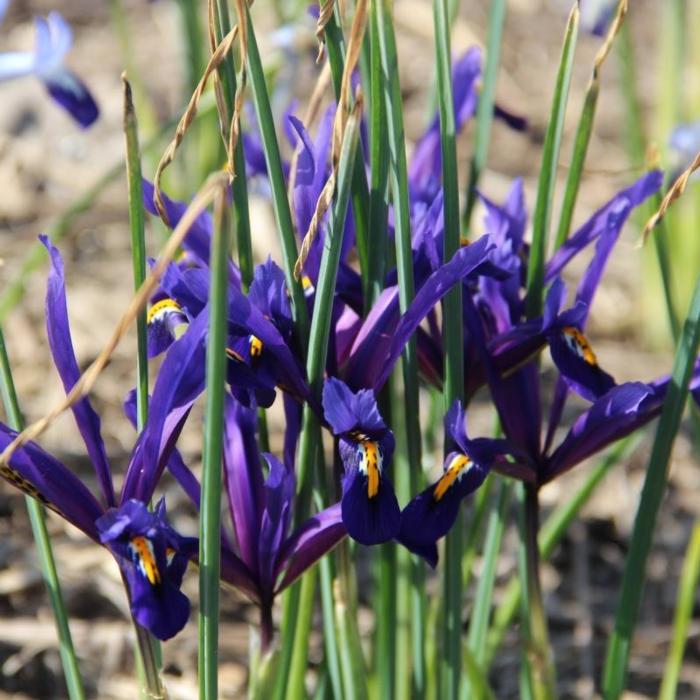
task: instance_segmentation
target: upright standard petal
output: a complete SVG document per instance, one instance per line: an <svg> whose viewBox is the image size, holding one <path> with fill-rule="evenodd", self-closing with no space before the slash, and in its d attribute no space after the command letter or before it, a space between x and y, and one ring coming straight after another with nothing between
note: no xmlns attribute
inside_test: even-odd
<svg viewBox="0 0 700 700"><path fill-rule="evenodd" d="M260 534L260 526L264 504L264 491L262 469L256 438L257 428L257 414L255 408L248 408L231 398L226 396L225 408L224 479L234 531L241 558L251 571L258 572L258 542Z"/></svg>
<svg viewBox="0 0 700 700"><path fill-rule="evenodd" d="M68 318L63 261L58 250L45 235L39 238L49 253L51 264L47 287L46 304L46 313L47 333L52 356L66 392L69 393L81 375L74 352ZM85 397L70 406L99 481L105 505L112 506L116 503L110 467L101 433L99 417L90 404L89 399Z"/></svg>
<svg viewBox="0 0 700 700"><path fill-rule="evenodd" d="M295 490L295 481L293 472L289 471L281 461L271 454L264 455L269 467L269 474L264 486L265 496L265 504L260 524L258 550L261 587L264 593L263 598L273 597L275 586L275 572L278 555L287 534L292 514L292 506Z"/></svg>

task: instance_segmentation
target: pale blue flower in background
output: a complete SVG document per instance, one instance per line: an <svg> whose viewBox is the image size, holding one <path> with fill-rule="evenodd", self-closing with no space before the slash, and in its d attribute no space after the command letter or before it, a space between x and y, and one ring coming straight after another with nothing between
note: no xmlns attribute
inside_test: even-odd
<svg viewBox="0 0 700 700"><path fill-rule="evenodd" d="M43 84L53 99L71 114L74 119L84 128L90 126L98 117L99 109L88 89L76 75L63 65L63 59L71 47L73 38L71 28L59 13L51 12L47 18L39 17L35 19L36 38L34 51L23 51L0 53L0 82L32 75L36 76ZM0 0L0 22L4 16L8 6L8 0Z"/></svg>

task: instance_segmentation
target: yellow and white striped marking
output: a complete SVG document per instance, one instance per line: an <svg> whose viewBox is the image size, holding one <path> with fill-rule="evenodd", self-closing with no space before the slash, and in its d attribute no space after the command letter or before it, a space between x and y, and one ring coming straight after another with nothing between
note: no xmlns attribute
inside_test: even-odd
<svg viewBox="0 0 700 700"><path fill-rule="evenodd" d="M472 464L471 460L466 455L460 454L453 458L449 466L445 471L443 475L437 483L433 492L433 497L435 501L440 501L451 487L459 480Z"/></svg>

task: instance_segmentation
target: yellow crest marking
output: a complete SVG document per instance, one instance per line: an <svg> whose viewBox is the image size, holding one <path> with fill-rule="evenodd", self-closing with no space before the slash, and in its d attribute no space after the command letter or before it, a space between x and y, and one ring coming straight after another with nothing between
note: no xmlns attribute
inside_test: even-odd
<svg viewBox="0 0 700 700"><path fill-rule="evenodd" d="M154 586L160 584L161 578L158 568L152 544L146 537L140 536L132 537L129 548L137 563L138 568L146 577L150 584Z"/></svg>
<svg viewBox="0 0 700 700"><path fill-rule="evenodd" d="M376 441L365 439L359 443L358 448L360 452L359 470L367 476L367 492L368 498L372 499L378 494L379 488L382 465L382 458L381 451Z"/></svg>
<svg viewBox="0 0 700 700"><path fill-rule="evenodd" d="M574 327L568 326L563 328L564 338L569 348L573 351L588 364L594 366L598 366L597 358L584 334Z"/></svg>
<svg viewBox="0 0 700 700"><path fill-rule="evenodd" d="M158 319L163 315L167 314L167 312L177 312L181 311L180 305L174 300L170 298L165 298L155 303L149 310L147 316L147 323L151 323Z"/></svg>
<svg viewBox="0 0 700 700"><path fill-rule="evenodd" d="M249 350L250 356L256 358L262 356L263 347L263 343L258 337L254 335L249 335Z"/></svg>
<svg viewBox="0 0 700 700"><path fill-rule="evenodd" d="M440 501L444 496L446 492L450 489L463 473L471 464L471 460L465 455L460 454L455 457L436 485L433 494L434 501Z"/></svg>

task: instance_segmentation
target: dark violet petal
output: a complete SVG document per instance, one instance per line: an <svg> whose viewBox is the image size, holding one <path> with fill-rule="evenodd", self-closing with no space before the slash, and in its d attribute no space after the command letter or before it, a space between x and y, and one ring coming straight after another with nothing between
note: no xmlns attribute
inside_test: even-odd
<svg viewBox="0 0 700 700"><path fill-rule="evenodd" d="M192 322L183 336L170 347L160 368L155 384L151 401L148 421L144 430L143 458L138 479L139 488L128 495L143 500L151 499L152 491L174 445L171 438L174 433L179 433L178 424L184 419L192 404L204 390L205 372L206 339L208 326L208 307L205 307Z"/></svg>
<svg viewBox="0 0 700 700"><path fill-rule="evenodd" d="M173 449L171 454L167 462L167 468L199 511L200 501L200 484L195 475L185 463L177 449ZM132 425L136 427L137 422L136 407L136 390L131 390L124 402L124 411Z"/></svg>
<svg viewBox="0 0 700 700"><path fill-rule="evenodd" d="M156 638L165 641L173 637L185 627L189 617L190 607L188 598L176 587L167 583L156 587L149 584L136 570L132 565L126 571L126 576L130 592L130 608L135 620L142 626L149 630Z"/></svg>
<svg viewBox="0 0 700 700"><path fill-rule="evenodd" d="M167 522L164 501L160 501L152 513L144 502L129 499L118 508L112 508L95 522L100 533L100 540L117 558L129 584L131 612L135 619L161 640L169 639L183 628L189 616L189 601L179 590L188 560L197 552L197 542L192 538L181 537Z"/></svg>
<svg viewBox="0 0 700 700"><path fill-rule="evenodd" d="M178 450L174 448L167 462L167 467L169 471L199 511L200 504L201 490L198 479L184 461Z"/></svg>
<svg viewBox="0 0 700 700"><path fill-rule="evenodd" d="M248 296L252 304L258 308L264 316L268 317L285 337L290 337L292 329L292 317L287 287L283 271L269 257L266 263L255 266L254 278L250 286Z"/></svg>
<svg viewBox="0 0 700 700"><path fill-rule="evenodd" d="M461 403L459 400L455 400L449 409L445 416L444 422L445 426L445 431L452 439L462 452L466 452L468 439L466 431L465 412Z"/></svg>
<svg viewBox="0 0 700 700"><path fill-rule="evenodd" d="M472 464L459 480L452 485L438 501L434 496L436 487L439 482L434 483L409 502L402 512L400 533L397 538L399 542L415 553L424 556L424 552L432 553L431 547L451 529L457 517L463 498L472 493L483 483L488 471ZM436 564L428 560L432 567Z"/></svg>
<svg viewBox="0 0 700 700"><path fill-rule="evenodd" d="M389 541L397 536L400 528L401 514L392 484L386 476L382 475L377 495L372 498L368 497L367 478L357 469L352 469L346 475L343 486L343 496L341 502L342 519L349 536L364 545L373 545Z"/></svg>
<svg viewBox="0 0 700 700"><path fill-rule="evenodd" d="M269 474L264 486L265 498L265 507L263 511L258 536L258 549L260 580L263 591L263 597L273 592L275 584L274 570L279 551L286 536L292 512L292 505L295 489L295 481L294 476L274 455L264 454L269 467Z"/></svg>
<svg viewBox="0 0 700 700"><path fill-rule="evenodd" d="M456 129L460 130L469 118L474 114L478 99L476 87L477 80L481 74L481 50L477 47L472 47L453 64L452 71L454 110ZM409 171L409 179L414 187L423 188L430 179L440 180L441 172L441 164L439 120L436 114L428 128L416 145L411 161Z"/></svg>
<svg viewBox="0 0 700 700"><path fill-rule="evenodd" d="M87 87L75 74L62 66L60 66L50 72L43 74L41 78L50 96L74 118L82 128L86 128L95 122L99 115L99 108Z"/></svg>
<svg viewBox="0 0 700 700"><path fill-rule="evenodd" d="M98 541L98 536L94 521L103 514L103 508L86 487L75 475L56 459L33 442L29 442L17 450L11 457L9 467L0 465L0 475L12 485L57 511L66 519L92 538ZM4 450L18 434L0 422L0 453Z"/></svg>
<svg viewBox="0 0 700 700"><path fill-rule="evenodd" d="M263 474L256 440L257 428L257 414L255 408L247 408L227 395L225 407L224 478L234 530L242 560L251 571L258 572L258 542L264 505Z"/></svg>
<svg viewBox="0 0 700 700"><path fill-rule="evenodd" d="M496 103L494 106L494 117L504 122L507 126L515 131L526 131L528 127L528 119L521 115L517 114L500 104Z"/></svg>
<svg viewBox="0 0 700 700"><path fill-rule="evenodd" d="M546 295L543 314L542 329L546 331L554 325L558 317L560 311L566 299L566 286L560 277L556 277L552 283Z"/></svg>
<svg viewBox="0 0 700 700"><path fill-rule="evenodd" d="M314 155L314 149L313 144L309 135L301 120L295 116L290 114L288 118L290 124L298 136L300 141L297 160L296 183L301 186L307 186L313 183L316 169Z"/></svg>
<svg viewBox="0 0 700 700"><path fill-rule="evenodd" d="M221 579L234 586L246 594L253 602L260 603L260 592L254 576L250 571L242 560L227 546L223 543L221 557Z"/></svg>
<svg viewBox="0 0 700 700"><path fill-rule="evenodd" d="M614 379L600 367L585 339L577 330L569 327L549 335L550 352L553 360L564 380L571 389L587 400L593 401L605 394L615 385Z"/></svg>
<svg viewBox="0 0 700 700"><path fill-rule="evenodd" d="M296 449L301 429L302 413L302 405L295 399L284 393L283 401L285 420L284 447L284 461L285 465L289 471L294 471Z"/></svg>
<svg viewBox="0 0 700 700"><path fill-rule="evenodd" d="M547 265L545 280L548 284L554 279L575 255L606 231L611 225L621 228L633 207L637 206L661 187L663 176L661 171L656 170L646 174L629 187L615 195L609 202L602 207L559 248Z"/></svg>
<svg viewBox="0 0 700 700"><path fill-rule="evenodd" d="M347 532L342 520L340 503L337 503L305 521L284 544L279 555L275 572L275 578L284 571L284 577L277 587L275 592L281 592L324 555L340 542Z"/></svg>
<svg viewBox="0 0 700 700"><path fill-rule="evenodd" d="M354 394L345 383L333 377L329 377L324 384L322 401L325 419L331 427L335 435L340 435L350 431L358 425L353 409Z"/></svg>
<svg viewBox="0 0 700 700"><path fill-rule="evenodd" d="M554 452L548 462L543 481L548 481L574 466L611 443L629 434L658 415L662 404L665 391L661 386L657 391L649 385L638 382L631 382L616 386L607 394L596 401L587 411L580 415L561 444Z"/></svg>
<svg viewBox="0 0 700 700"><path fill-rule="evenodd" d="M451 260L432 274L416 294L413 301L399 322L384 356L380 367L367 367L367 382L377 391L383 386L405 345L428 313L443 296L457 283L465 277L500 273L489 260L489 253L494 247L489 236L482 236L479 240L458 250Z"/></svg>
<svg viewBox="0 0 700 700"><path fill-rule="evenodd" d="M344 376L349 386L357 388L367 385L368 376L368 368L381 368L395 330L400 318L398 287L394 286L385 289L374 303L355 338L345 367Z"/></svg>
<svg viewBox="0 0 700 700"><path fill-rule="evenodd" d="M352 401L352 409L355 416L357 425L360 431L369 435L376 435L386 430L387 427L379 412L374 392L368 389L362 389L355 394Z"/></svg>
<svg viewBox="0 0 700 700"><path fill-rule="evenodd" d="M300 362L290 349L281 333L246 296L236 290L230 290L229 299L229 321L235 331L247 336L252 335L262 343L259 367L267 366L274 383L301 399L310 399L310 394L308 385L303 375Z"/></svg>
<svg viewBox="0 0 700 700"><path fill-rule="evenodd" d="M68 317L63 262L59 251L46 236L40 236L41 241L49 253L51 264L47 287L46 304L46 317L49 346L57 369L66 392L70 391L81 376L80 370L74 353ZM72 405L73 414L99 481L105 505L110 506L115 504L115 498L110 467L101 435L100 418L92 407L87 396Z"/></svg>

